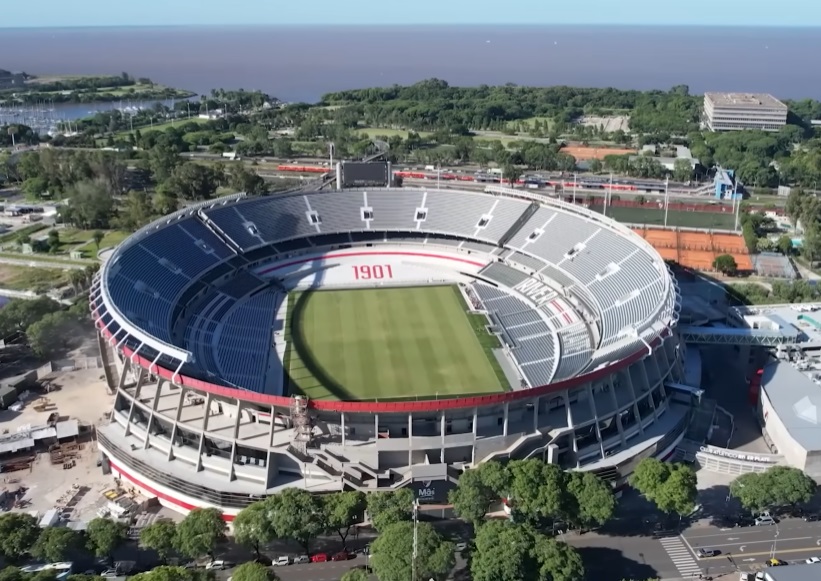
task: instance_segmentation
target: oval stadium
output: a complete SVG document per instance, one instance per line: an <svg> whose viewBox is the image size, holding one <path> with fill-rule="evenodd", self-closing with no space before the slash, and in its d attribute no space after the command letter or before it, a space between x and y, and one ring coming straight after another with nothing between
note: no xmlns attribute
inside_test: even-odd
<svg viewBox="0 0 821 581"><path fill-rule="evenodd" d="M369 491L412 487L420 500L442 503L463 470L489 460L538 457L567 469L591 470L619 486L643 457L669 455L683 435L691 408L674 390L682 382L684 349L676 334L680 300L677 284L659 253L629 229L597 213L524 190L491 185L483 191L389 187L324 190L318 187L261 197L240 194L189 207L140 229L111 253L94 282L90 303L107 367L118 387L110 421L97 430L104 468L170 507L183 512L199 506L220 508L227 520L253 501L292 485L318 492L345 489Z"/></svg>

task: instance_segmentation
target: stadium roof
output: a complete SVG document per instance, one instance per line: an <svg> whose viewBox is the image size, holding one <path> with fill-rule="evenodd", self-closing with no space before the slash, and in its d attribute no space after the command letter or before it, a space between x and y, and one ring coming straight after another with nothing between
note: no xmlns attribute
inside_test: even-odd
<svg viewBox="0 0 821 581"><path fill-rule="evenodd" d="M816 384L813 379L789 363L783 362L772 362L763 368L762 387L774 409L792 438L807 451L821 450L821 385Z"/></svg>
<svg viewBox="0 0 821 581"><path fill-rule="evenodd" d="M770 581L808 581L818 579L819 574L818 569L820 567L816 564L794 564L786 567L773 567L766 569L766 578Z"/></svg>

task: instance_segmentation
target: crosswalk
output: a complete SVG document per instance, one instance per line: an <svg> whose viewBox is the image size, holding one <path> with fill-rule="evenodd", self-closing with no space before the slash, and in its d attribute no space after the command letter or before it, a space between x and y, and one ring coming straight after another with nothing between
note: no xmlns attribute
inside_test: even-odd
<svg viewBox="0 0 821 581"><path fill-rule="evenodd" d="M694 558L690 550L685 546L680 537L676 537L660 538L660 542L682 577L688 577L701 573L701 569Z"/></svg>

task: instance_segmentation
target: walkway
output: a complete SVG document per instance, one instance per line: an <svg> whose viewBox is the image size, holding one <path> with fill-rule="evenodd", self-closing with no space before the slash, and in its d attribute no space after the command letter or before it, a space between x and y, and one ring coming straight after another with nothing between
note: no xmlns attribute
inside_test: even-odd
<svg viewBox="0 0 821 581"><path fill-rule="evenodd" d="M691 552L685 545L680 536L659 539L660 542L682 577L690 577L695 574L696 575L702 572Z"/></svg>

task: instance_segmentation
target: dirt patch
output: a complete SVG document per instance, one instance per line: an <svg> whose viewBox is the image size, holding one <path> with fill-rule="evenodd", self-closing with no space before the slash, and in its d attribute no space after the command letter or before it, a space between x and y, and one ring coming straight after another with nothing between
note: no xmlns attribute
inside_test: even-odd
<svg viewBox="0 0 821 581"><path fill-rule="evenodd" d="M604 131L611 133L620 130L624 132L629 132L629 116L610 116L606 117L594 116L583 116L576 122L584 126L602 127Z"/></svg>

